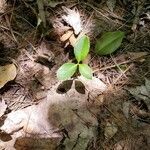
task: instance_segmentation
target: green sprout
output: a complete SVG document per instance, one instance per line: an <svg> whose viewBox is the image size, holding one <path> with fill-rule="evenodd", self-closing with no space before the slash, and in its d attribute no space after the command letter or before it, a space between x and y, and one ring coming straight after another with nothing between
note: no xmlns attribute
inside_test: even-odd
<svg viewBox="0 0 150 150"><path fill-rule="evenodd" d="M66 80L70 78L78 71L83 76L88 79L92 79L92 69L86 64L81 63L84 61L87 56L89 52L90 48L90 41L88 36L84 35L76 42L76 43L74 47L74 52L77 63L71 63L69 62L64 64L58 69L57 74L58 79L62 80ZM95 48L95 52L99 55L108 55L116 51L120 46L125 35L124 32L120 31L116 31L112 32L107 32L102 35L101 38L96 41Z"/></svg>
<svg viewBox="0 0 150 150"><path fill-rule="evenodd" d="M90 48L90 41L88 36L84 35L75 43L74 50L74 54L77 61L77 63L71 63L69 62L64 64L58 69L57 74L57 78L60 80L66 80L70 78L79 70L79 73L83 76L88 79L92 79L92 69L86 64L82 64L83 60L85 60L89 52Z"/></svg>

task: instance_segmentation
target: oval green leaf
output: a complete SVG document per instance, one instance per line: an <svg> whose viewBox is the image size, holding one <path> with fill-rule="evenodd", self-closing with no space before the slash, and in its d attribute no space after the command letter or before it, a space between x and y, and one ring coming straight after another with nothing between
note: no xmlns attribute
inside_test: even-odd
<svg viewBox="0 0 150 150"><path fill-rule="evenodd" d="M57 73L57 78L60 80L66 80L73 76L77 69L77 64L71 63L67 63L63 64L58 70Z"/></svg>
<svg viewBox="0 0 150 150"><path fill-rule="evenodd" d="M79 64L79 71L81 75L88 79L92 79L92 69L86 64Z"/></svg>
<svg viewBox="0 0 150 150"><path fill-rule="evenodd" d="M77 59L78 63L81 61L83 61L87 56L89 52L90 46L90 42L89 37L88 37L85 35L84 35L78 40L77 41L75 44L74 49L75 58Z"/></svg>
<svg viewBox="0 0 150 150"><path fill-rule="evenodd" d="M103 34L101 38L97 40L95 48L97 54L102 55L107 55L112 53L118 49L121 44L124 37L124 32L118 31L114 31L116 32L108 32Z"/></svg>

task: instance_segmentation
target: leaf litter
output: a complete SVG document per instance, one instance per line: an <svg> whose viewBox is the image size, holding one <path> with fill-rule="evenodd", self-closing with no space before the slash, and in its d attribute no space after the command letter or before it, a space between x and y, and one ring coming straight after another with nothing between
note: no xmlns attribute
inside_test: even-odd
<svg viewBox="0 0 150 150"><path fill-rule="evenodd" d="M19 65L19 71L14 83L8 83L1 92L4 100L13 111L9 113L6 122L4 122L9 124L13 120L14 125L4 129L10 134L13 130L12 140L5 142L0 142L0 148L13 149L20 149L24 148L33 149L38 149L35 145L42 149L48 149L48 143L53 142L49 136L53 136L54 143L51 148L59 145L60 149L67 148L81 149L86 147L90 140L88 147L90 150L95 149L129 149L146 149L148 145L149 125L147 120L148 116L147 101L139 99L127 94L122 94L122 86L135 87L142 84L136 81L141 81L141 77L137 79L137 75L148 77L149 72L146 70L141 75L139 71L134 72L136 66L139 70L147 69L146 65L149 52L147 48L149 47L147 37L148 39L147 24L145 20L145 26L138 28L138 18L136 22L137 27L133 34L129 28L132 23L129 18L125 19L126 15L131 15L131 10L129 10L129 1L117 2L114 7L113 12L109 13L106 1L96 2L91 0L86 3L82 3L82 6L76 3L66 1L62 4L55 5L55 12L52 7L45 6L46 10L45 14L47 21L46 25L52 24L53 28L42 36L40 41L33 32L35 33L35 28L31 27L27 22L23 25L20 17L13 16L11 22L11 32L14 32L20 46L25 48L22 52L18 59L15 58ZM69 91L64 90L63 94L55 94L60 83L55 79L55 72L60 65L69 60L68 52L64 50L71 42L73 46L78 36L74 32L79 33L67 20L70 16L60 6L64 6L72 12L80 14L81 27L86 27L86 31L92 40L106 31L112 31L118 29L129 31L120 49L112 56L113 60L109 57L100 57L96 58L92 53L89 62L92 67L98 70L94 75L103 80L107 85L116 89L116 91L110 91L105 95L101 95L98 79L96 79L92 85L89 80L82 79L86 89L80 84L77 86L74 81ZM124 66L126 71L118 80L115 85L112 85L114 80L120 76L120 71L116 66L124 65L121 70ZM36 19L31 17L30 19L24 15L24 9L21 9L23 13L17 14L31 23ZM12 40L5 34L5 36L1 36L0 39L6 37L2 42L11 47L8 43L12 43ZM24 1L28 7L29 12L34 13L29 8L34 9L34 2ZM1 23L2 34L8 30L4 19ZM48 68L45 64L52 62L49 56L54 54L55 63ZM44 60L35 62L36 58L44 56ZM21 38L17 32L18 30L23 37L26 37L27 42ZM41 39L46 44L46 48L40 43ZM2 48L2 54L0 51L0 56L4 58L4 52ZM76 88L78 87L81 92L86 94L80 94ZM55 89L51 94L49 90L55 87ZM142 88L142 93L146 94L145 88ZM63 19L60 14L63 14L67 19ZM47 111L50 103L51 108L47 114ZM86 101L88 105L80 106ZM138 8L136 2L133 9ZM22 133L26 132L25 137L22 137ZM128 68L131 64L133 65L132 69ZM142 98L146 99L146 96L142 94ZM98 116L95 116L95 112L99 112ZM21 2L16 5L25 5ZM6 33L11 37L13 36L8 32ZM97 17L96 21L93 20L93 17ZM86 106L91 106L87 111ZM135 80L131 80L131 74ZM123 111L123 106L126 114L125 116ZM68 30L72 31L67 35ZM11 48L7 53L12 52ZM105 138L104 133L109 138ZM88 91L93 94L87 94ZM124 106L121 104L127 102ZM13 14L17 11L14 9ZM63 37L62 41L58 40ZM132 2L130 6L134 6ZM51 106L50 102L54 102ZM39 139L35 138L39 135ZM79 9L74 9L74 6ZM67 41L63 42L64 38ZM47 97L48 92L48 99L43 97ZM15 148L10 146L15 145ZM128 51L133 53L129 54ZM49 23L49 17L51 21ZM13 55L9 54L9 57ZM48 122L46 117L48 117ZM18 137L16 142L16 137Z"/></svg>

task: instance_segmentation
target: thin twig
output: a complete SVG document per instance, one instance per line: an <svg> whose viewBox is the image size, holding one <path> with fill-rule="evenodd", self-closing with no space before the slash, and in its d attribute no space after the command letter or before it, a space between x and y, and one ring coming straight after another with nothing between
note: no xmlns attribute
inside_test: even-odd
<svg viewBox="0 0 150 150"><path fill-rule="evenodd" d="M119 81L117 80L121 80L119 79L124 75L125 75L126 72L132 67L133 67L133 64L131 64L126 70L121 73L113 83L114 84L115 84Z"/></svg>
<svg viewBox="0 0 150 150"><path fill-rule="evenodd" d="M95 73L95 72L109 69L114 68L116 67L116 63L115 65L113 65L105 67L98 69L94 70L93 73ZM120 65L127 64L133 62L133 60L129 60L125 61L117 64Z"/></svg>
<svg viewBox="0 0 150 150"><path fill-rule="evenodd" d="M120 65L118 65L118 64L114 58L113 59L112 54L111 56L110 54L111 58L116 66L121 72L123 76L127 78L126 75L125 75L120 67Z"/></svg>
<svg viewBox="0 0 150 150"><path fill-rule="evenodd" d="M18 42L15 36L10 23L10 19L9 21L7 14L5 17L7 25L8 25L9 29L11 34L14 39L14 40L18 45Z"/></svg>

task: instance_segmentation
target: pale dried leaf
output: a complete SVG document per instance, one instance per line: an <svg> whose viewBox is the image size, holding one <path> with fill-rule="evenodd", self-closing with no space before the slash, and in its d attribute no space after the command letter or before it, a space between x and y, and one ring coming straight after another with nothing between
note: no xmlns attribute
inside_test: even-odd
<svg viewBox="0 0 150 150"><path fill-rule="evenodd" d="M4 100L0 101L0 117L5 113L7 106L8 105L6 105Z"/></svg>
<svg viewBox="0 0 150 150"><path fill-rule="evenodd" d="M65 41L69 39L73 33L74 32L70 30L68 31L60 37L60 41L64 42Z"/></svg>
<svg viewBox="0 0 150 150"><path fill-rule="evenodd" d="M69 39L70 45L72 45L74 48L75 42L76 44L77 39L73 33Z"/></svg>
<svg viewBox="0 0 150 150"><path fill-rule="evenodd" d="M99 112L99 107L95 107L95 104L87 102L88 96L88 92L91 92L92 95L95 90L94 96L98 95L102 92L106 90L106 85L98 79L93 77L93 80L79 79L86 87L85 94L81 94L77 92L73 84L72 87L67 93L63 94L58 94L56 91L60 83L54 86L48 94L47 99L46 99L37 105L34 105L27 108L10 113L4 123L4 125L0 129L8 133L13 133L19 129L23 127L23 132L26 133L25 135L35 134L41 137L45 137L56 138L62 139L62 134L61 130L65 128L68 134L69 138L66 138L63 144L69 149L74 147L74 149L85 149L90 139L91 139L97 135L95 135L98 123L96 118L94 117L93 113ZM87 106L87 105L90 105L90 112ZM90 88L92 84L92 89Z"/></svg>
<svg viewBox="0 0 150 150"><path fill-rule="evenodd" d="M14 80L17 74L17 69L15 65L13 64L8 64L4 66L0 66L0 88L1 88L8 82Z"/></svg>

